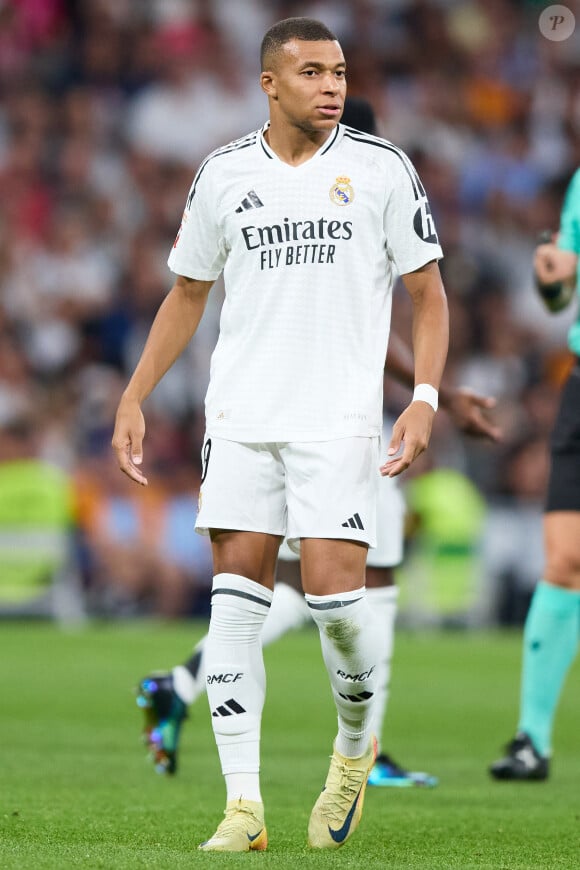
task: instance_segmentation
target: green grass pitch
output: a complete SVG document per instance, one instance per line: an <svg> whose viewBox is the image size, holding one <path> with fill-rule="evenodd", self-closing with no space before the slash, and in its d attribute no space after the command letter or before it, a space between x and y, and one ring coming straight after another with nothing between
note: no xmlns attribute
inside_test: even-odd
<svg viewBox="0 0 580 870"><path fill-rule="evenodd" d="M205 697L199 700L184 730L180 771L173 780L156 777L139 741L141 716L134 702L133 686L148 670L181 662L205 629L200 623L164 625L144 623L95 625L78 632L63 632L50 625L2 623L0 631L0 866L7 870L93 868L108 870L246 867L289 868L413 868L445 870L449 869L580 868L580 701L578 665L569 676L557 719L552 777L547 783L508 784L491 782L485 769L514 730L519 676L520 633L398 633L385 747L404 763L440 776L437 789L368 789L362 822L355 836L338 852L313 853L305 845L308 815L325 777L336 724L316 633L308 630L289 635L265 651L269 688L263 724L262 781L270 843L268 852L242 855L201 854L196 844L211 834L221 816L225 798Z"/></svg>

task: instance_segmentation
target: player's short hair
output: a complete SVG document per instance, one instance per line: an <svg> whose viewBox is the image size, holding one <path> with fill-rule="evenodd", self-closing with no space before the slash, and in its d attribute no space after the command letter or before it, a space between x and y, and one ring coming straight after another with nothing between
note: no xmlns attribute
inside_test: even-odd
<svg viewBox="0 0 580 870"><path fill-rule="evenodd" d="M328 27L318 20L305 17L291 17L280 21L275 24L266 32L261 43L260 58L262 72L269 67L282 47L291 40L296 39L306 41L337 41L337 37Z"/></svg>

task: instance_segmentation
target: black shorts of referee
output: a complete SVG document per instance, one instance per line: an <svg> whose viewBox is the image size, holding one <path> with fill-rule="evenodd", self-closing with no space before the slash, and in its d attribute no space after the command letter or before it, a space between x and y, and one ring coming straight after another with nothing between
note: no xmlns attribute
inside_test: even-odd
<svg viewBox="0 0 580 870"><path fill-rule="evenodd" d="M563 388L558 412L550 440L550 449L551 463L545 511L549 512L554 511L580 511L580 358L577 357L571 372Z"/></svg>

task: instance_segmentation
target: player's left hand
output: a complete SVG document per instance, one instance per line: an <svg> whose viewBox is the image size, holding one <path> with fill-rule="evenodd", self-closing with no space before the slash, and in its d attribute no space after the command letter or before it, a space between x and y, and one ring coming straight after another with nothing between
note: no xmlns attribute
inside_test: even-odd
<svg viewBox="0 0 580 870"><path fill-rule="evenodd" d="M413 401L398 418L393 427L393 434L387 452L389 459L379 468L382 476L394 477L407 469L411 464L428 446L435 412L428 403L421 401Z"/></svg>
<svg viewBox="0 0 580 870"><path fill-rule="evenodd" d="M496 398L480 395L468 388L463 387L452 391L446 401L444 406L450 415L456 427L466 434L489 439L495 442L501 441L502 436L502 430L485 416L485 411L493 409L496 405Z"/></svg>

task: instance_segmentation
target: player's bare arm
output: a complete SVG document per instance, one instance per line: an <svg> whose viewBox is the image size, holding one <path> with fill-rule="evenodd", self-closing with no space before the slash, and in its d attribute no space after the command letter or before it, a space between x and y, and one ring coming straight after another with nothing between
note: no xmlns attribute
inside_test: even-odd
<svg viewBox="0 0 580 870"><path fill-rule="evenodd" d="M483 396L466 387L455 387L445 383L444 376L439 391L439 405L446 410L459 430L469 435L488 438L495 442L501 439L501 429L486 417L485 412L493 409L496 404L496 398L488 396ZM403 385L413 389L415 381L414 356L408 344L397 334L391 331L386 361L386 371Z"/></svg>
<svg viewBox="0 0 580 870"><path fill-rule="evenodd" d="M413 303L413 344L415 384L430 384L435 390L439 389L448 350L449 328L447 302L439 269L436 261L431 261L416 271L403 275L402 279ZM396 476L409 467L416 457L428 447L435 410L425 401L413 401L400 416L393 427L393 434L387 453L390 458L380 469L383 476Z"/></svg>
<svg viewBox="0 0 580 870"><path fill-rule="evenodd" d="M197 329L205 308L209 292L213 283L179 276L157 312L141 357L120 401L117 411L112 444L121 470L137 483L147 486L147 480L139 467L142 463L145 426L141 405L182 352Z"/></svg>

